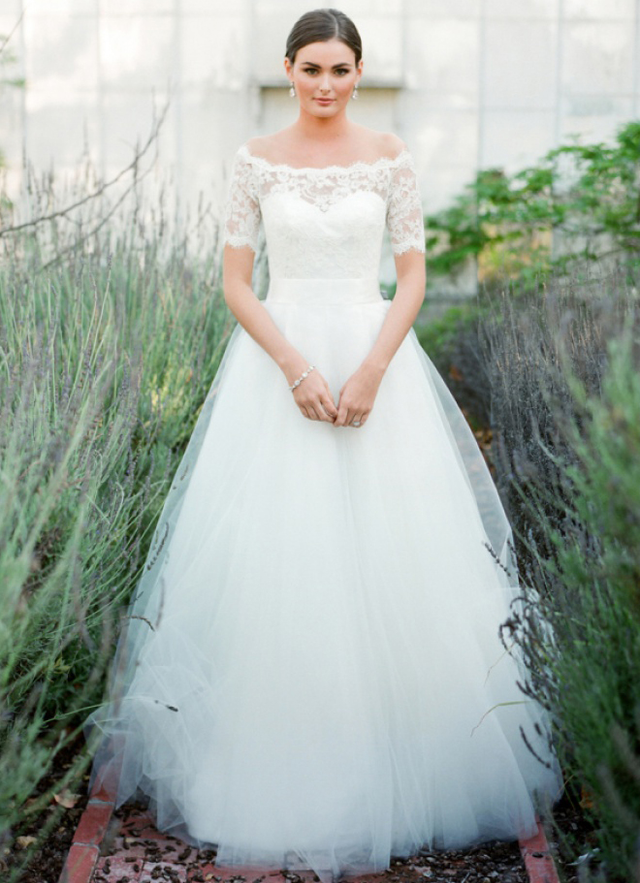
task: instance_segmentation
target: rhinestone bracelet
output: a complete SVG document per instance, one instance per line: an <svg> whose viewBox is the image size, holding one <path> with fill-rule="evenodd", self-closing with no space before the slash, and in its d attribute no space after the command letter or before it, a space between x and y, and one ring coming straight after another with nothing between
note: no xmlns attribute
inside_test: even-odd
<svg viewBox="0 0 640 883"><path fill-rule="evenodd" d="M310 365L303 373L300 378L299 378L288 388L293 392L315 367L314 365Z"/></svg>

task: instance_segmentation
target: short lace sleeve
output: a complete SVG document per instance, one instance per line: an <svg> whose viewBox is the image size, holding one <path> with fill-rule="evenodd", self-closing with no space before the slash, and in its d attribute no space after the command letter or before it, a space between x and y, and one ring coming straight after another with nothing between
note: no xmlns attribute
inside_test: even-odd
<svg viewBox="0 0 640 883"><path fill-rule="evenodd" d="M422 205L414 162L409 152L405 149L401 153L393 167L387 209L387 223L390 235L393 254L398 255L412 249L425 253L425 238Z"/></svg>
<svg viewBox="0 0 640 883"><path fill-rule="evenodd" d="M237 151L233 163L226 206L223 236L223 244L228 244L234 247L250 246L253 250L257 251L258 234L261 215L255 179L255 173L248 153L242 145Z"/></svg>

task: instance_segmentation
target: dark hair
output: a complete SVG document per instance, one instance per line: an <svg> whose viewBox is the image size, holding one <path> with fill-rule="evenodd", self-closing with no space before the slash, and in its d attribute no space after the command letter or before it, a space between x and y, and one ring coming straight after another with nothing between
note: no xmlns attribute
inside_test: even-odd
<svg viewBox="0 0 640 883"><path fill-rule="evenodd" d="M335 38L341 41L354 51L356 64L360 62L362 55L362 44L360 35L353 21L345 13L333 8L320 8L306 13L300 17L293 27L287 39L285 55L293 65L298 51L306 45L317 42L325 42Z"/></svg>

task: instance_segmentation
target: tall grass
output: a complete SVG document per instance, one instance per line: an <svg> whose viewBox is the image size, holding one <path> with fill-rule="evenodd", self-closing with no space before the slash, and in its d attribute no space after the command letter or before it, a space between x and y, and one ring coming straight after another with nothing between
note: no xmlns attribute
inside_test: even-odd
<svg viewBox="0 0 640 883"><path fill-rule="evenodd" d="M636 881L640 865L640 304L637 291L626 275L614 275L596 285L552 282L543 291L518 295L509 290L493 300L493 315L479 324L478 345L491 391L490 408L494 434L493 459L518 541L526 614L509 622L530 666L527 691L548 706L555 724L556 743L567 778L568 793L592 819L596 843L571 844L574 861L582 853L581 880Z"/></svg>
<svg viewBox="0 0 640 883"><path fill-rule="evenodd" d="M89 708L100 701L104 668L113 654L119 615L135 585L162 501L221 357L233 323L220 291L218 228L212 214L200 206L196 219L185 219L181 232L170 232L170 212L164 197L151 209L135 180L114 199L104 192L69 214L56 215L55 206L69 203L69 190L62 196L53 177L29 178L32 211L52 218L2 236L0 272L0 844L7 844L65 788L80 790L80 777L90 760L84 751L63 779L33 800L58 751L76 738ZM71 185L76 195L90 192L95 183L85 168ZM23 868L38 845L24 853ZM21 227L15 216L3 225ZM46 828L56 824L57 813L52 813ZM12 868L10 880L17 879L20 868Z"/></svg>

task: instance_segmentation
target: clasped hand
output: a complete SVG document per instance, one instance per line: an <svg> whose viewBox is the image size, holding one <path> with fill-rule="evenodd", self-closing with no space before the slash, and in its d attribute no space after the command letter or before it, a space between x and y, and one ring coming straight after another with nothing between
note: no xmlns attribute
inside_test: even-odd
<svg viewBox="0 0 640 883"><path fill-rule="evenodd" d="M335 426L363 426L370 414L383 374L362 364L348 379L340 390L338 405L335 404L326 380L317 368L308 375L305 379L293 392L294 398L302 414L309 419L330 422Z"/></svg>

